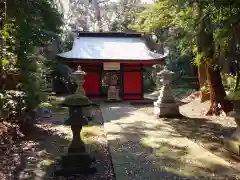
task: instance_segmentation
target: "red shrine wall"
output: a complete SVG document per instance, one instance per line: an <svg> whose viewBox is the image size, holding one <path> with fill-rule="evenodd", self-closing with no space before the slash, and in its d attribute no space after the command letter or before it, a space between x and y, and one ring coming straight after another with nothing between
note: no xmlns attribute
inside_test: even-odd
<svg viewBox="0 0 240 180"><path fill-rule="evenodd" d="M142 80L142 68L140 64L123 64L123 93L124 91L123 99L126 100L133 100L142 99L143 95L142 88L143 85Z"/></svg>
<svg viewBox="0 0 240 180"><path fill-rule="evenodd" d="M87 94L95 94L93 95L97 94L95 95L99 94L100 95L101 90L99 84L100 74L97 72L87 72L86 76L85 77L85 84L84 82L83 87Z"/></svg>
<svg viewBox="0 0 240 180"><path fill-rule="evenodd" d="M83 87L86 93L89 97L101 97L101 89L100 82L101 84L100 77L101 72L100 74L102 67L101 69L101 64L80 64L82 68L82 70L86 72L87 73L84 78L85 80Z"/></svg>
<svg viewBox="0 0 240 180"><path fill-rule="evenodd" d="M140 64L123 64L122 63L120 72L121 76L121 90L120 94L122 99L125 100L135 100L142 99L143 97L143 92L142 65ZM101 88L101 75L103 71L103 64L100 63L98 64L81 63L82 70L86 72L87 73L84 78L85 80L85 84L84 82L83 87L86 92L89 98L103 98L103 96ZM70 67L76 69L78 65L69 64Z"/></svg>

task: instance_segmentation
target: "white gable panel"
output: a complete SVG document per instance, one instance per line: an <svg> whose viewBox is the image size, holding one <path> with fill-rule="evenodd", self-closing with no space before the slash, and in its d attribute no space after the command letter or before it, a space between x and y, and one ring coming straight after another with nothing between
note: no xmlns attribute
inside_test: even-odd
<svg viewBox="0 0 240 180"><path fill-rule="evenodd" d="M148 49L145 43L141 38L121 37L79 37L74 40L74 43L71 51L59 54L57 55L64 58L77 59L97 59L108 60L112 59L125 60L145 60L160 59L164 57L163 55L152 52Z"/></svg>

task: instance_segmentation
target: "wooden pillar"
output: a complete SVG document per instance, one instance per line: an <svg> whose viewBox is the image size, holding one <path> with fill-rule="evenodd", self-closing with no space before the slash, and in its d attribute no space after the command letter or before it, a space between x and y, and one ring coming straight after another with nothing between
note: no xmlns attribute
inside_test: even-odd
<svg viewBox="0 0 240 180"><path fill-rule="evenodd" d="M143 68L143 64L141 64L141 88L142 98L140 99L144 99L144 80L143 75L144 69Z"/></svg>

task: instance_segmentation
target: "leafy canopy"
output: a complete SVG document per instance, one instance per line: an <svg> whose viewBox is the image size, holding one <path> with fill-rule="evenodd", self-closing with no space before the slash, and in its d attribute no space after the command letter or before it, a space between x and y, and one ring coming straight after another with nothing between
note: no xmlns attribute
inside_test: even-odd
<svg viewBox="0 0 240 180"><path fill-rule="evenodd" d="M42 57L36 56L36 48L43 47L49 44L54 38L45 32L48 31L59 33L61 32L62 18L55 5L52 0L8 0L7 5L6 14L7 14L3 30L1 31L1 35L5 41L5 51L1 62L9 62L7 64L11 64L13 69L19 74L20 78L20 87L26 94L26 99L27 107L31 109L35 108L40 101L41 97L41 86L43 82L43 74L49 71L44 64L46 63L46 59Z"/></svg>
<svg viewBox="0 0 240 180"><path fill-rule="evenodd" d="M207 0L209 1L198 0L194 1L190 0L158 0L155 4L146 8L145 10L138 14L137 22L129 27L134 29L148 33L155 33L162 29L168 29L168 37L166 40L169 46L177 47L184 53L192 54L197 56L197 64L199 64L198 60L202 58L198 51L199 44L197 44L197 38L200 32L201 28L201 22L205 21L207 16L209 17L211 26L205 28L202 32L204 31L213 30L214 39L216 54L217 57L219 54L219 50L222 51L227 50L229 45L229 38L232 32L231 28L234 24L240 20L240 1L218 0Z"/></svg>

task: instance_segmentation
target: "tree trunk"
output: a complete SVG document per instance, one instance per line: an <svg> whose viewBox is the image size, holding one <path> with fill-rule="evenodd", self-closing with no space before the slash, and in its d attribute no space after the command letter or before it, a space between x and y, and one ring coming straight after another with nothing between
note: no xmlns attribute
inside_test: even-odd
<svg viewBox="0 0 240 180"><path fill-rule="evenodd" d="M101 12L99 11L101 11L98 3L97 0L92 0L92 4L95 12L94 12L96 17L98 29L95 31L100 31L101 33L103 29L102 28Z"/></svg>
<svg viewBox="0 0 240 180"><path fill-rule="evenodd" d="M220 115L220 111L221 109L226 113L227 113L233 110L233 105L229 100L225 99L226 97L226 93L224 89L224 87L222 83L222 79L220 74L220 70L219 68L215 68L211 66L207 66L208 83L210 91L210 95L211 103L209 111L205 114L207 115L211 115L215 114L216 115Z"/></svg>
<svg viewBox="0 0 240 180"><path fill-rule="evenodd" d="M2 50L4 45L4 41L0 35L0 94L4 89L4 85L3 72L3 68L2 61L1 61L3 58L3 52ZM0 30L2 30L3 29L6 12L5 12L6 10L5 9L6 7L5 2L4 0L0 0Z"/></svg>
<svg viewBox="0 0 240 180"><path fill-rule="evenodd" d="M4 91L4 86L3 73L3 68L2 63L1 61L0 63L0 93ZM1 60L2 59L2 55L0 55L0 62ZM0 47L1 48L2 48L1 44Z"/></svg>
<svg viewBox="0 0 240 180"><path fill-rule="evenodd" d="M202 61L198 67L198 75L200 90L200 102L204 102L210 99L209 94L210 93L206 93L208 92L202 90L207 81L207 64L203 62ZM195 0L193 3L193 6L195 14L197 17L200 23L199 25L203 22L202 17L202 11L201 4L199 0ZM203 50L201 43L202 39L203 39L202 34L203 30L200 26L198 30L197 37L196 36L197 40L198 53L201 54L202 54Z"/></svg>
<svg viewBox="0 0 240 180"><path fill-rule="evenodd" d="M234 64L235 66L235 67L236 81L234 89L236 92L238 89L238 88L240 80L240 63L239 58L240 60L240 54L238 46L240 42L240 38L239 34L240 28L240 22L236 22L238 23L233 24L233 28L232 32L233 31L232 35L233 41L231 45L230 43L231 47L232 52L231 50L231 52L234 56L234 58L230 58L231 62L236 62L231 64Z"/></svg>
<svg viewBox="0 0 240 180"><path fill-rule="evenodd" d="M202 89L207 81L207 70L206 65L207 64L203 63L199 65L198 70L198 76L200 88L200 102L204 102L208 100L209 100L209 94L202 90Z"/></svg>
<svg viewBox="0 0 240 180"><path fill-rule="evenodd" d="M236 81L234 89L235 92L236 90L237 92L238 88L240 81L240 70L238 70L237 74Z"/></svg>

